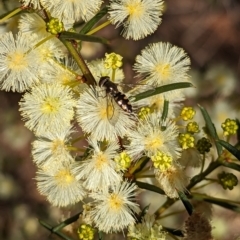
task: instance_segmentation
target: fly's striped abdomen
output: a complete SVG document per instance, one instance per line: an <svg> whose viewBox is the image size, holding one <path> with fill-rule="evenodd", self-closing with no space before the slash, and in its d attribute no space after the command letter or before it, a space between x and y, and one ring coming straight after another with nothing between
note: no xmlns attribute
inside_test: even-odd
<svg viewBox="0 0 240 240"><path fill-rule="evenodd" d="M111 81L109 77L105 76L106 77L101 77L99 81L99 85L100 87L104 87L106 91L106 93L111 95L114 99L117 104L125 111L129 113L132 113L132 108L131 104L130 104L128 99L125 94L121 93L118 89L116 84Z"/></svg>

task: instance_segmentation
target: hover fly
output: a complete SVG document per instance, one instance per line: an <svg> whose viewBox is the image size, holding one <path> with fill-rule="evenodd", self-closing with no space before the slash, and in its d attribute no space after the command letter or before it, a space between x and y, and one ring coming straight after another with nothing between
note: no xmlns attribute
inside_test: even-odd
<svg viewBox="0 0 240 240"><path fill-rule="evenodd" d="M125 94L119 91L116 84L110 80L111 79L107 76L104 76L100 78L99 82L99 86L105 89L107 95L108 93L115 101L125 112L132 113L132 105L130 104L128 99Z"/></svg>

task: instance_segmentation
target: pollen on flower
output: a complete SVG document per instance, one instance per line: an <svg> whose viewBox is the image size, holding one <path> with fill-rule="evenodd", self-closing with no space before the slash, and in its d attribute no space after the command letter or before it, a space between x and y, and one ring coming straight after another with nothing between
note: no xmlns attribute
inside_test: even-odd
<svg viewBox="0 0 240 240"><path fill-rule="evenodd" d="M96 157L96 169L100 170L107 164L108 160L106 156L105 156L103 152L100 152Z"/></svg>
<svg viewBox="0 0 240 240"><path fill-rule="evenodd" d="M168 79L171 73L171 68L170 64L166 63L167 64L158 63L160 64L157 64L155 68L156 72L158 72L162 79L165 80L163 79Z"/></svg>
<svg viewBox="0 0 240 240"><path fill-rule="evenodd" d="M150 135L146 138L144 144L145 142L145 146L147 150L149 150L153 151L160 148L163 144L163 140L160 138L162 137L157 134L152 134L154 135Z"/></svg>
<svg viewBox="0 0 240 240"><path fill-rule="evenodd" d="M57 139L53 141L52 144L51 148L52 152L58 152L58 150L64 148L65 144L63 140Z"/></svg>
<svg viewBox="0 0 240 240"><path fill-rule="evenodd" d="M58 182L60 184L63 186L67 186L67 185L72 183L75 179L74 177L69 170L64 170L66 169L59 171L55 176L55 178Z"/></svg>
<svg viewBox="0 0 240 240"><path fill-rule="evenodd" d="M144 7L142 3L140 2L128 2L130 3L126 4L126 8L128 12L130 18L133 17L138 17L142 16L144 9Z"/></svg>
<svg viewBox="0 0 240 240"><path fill-rule="evenodd" d="M55 113L59 111L60 105L60 99L49 97L45 99L42 105L41 110L42 112L47 114L48 113Z"/></svg>
<svg viewBox="0 0 240 240"><path fill-rule="evenodd" d="M16 52L12 54L8 54L7 59L8 59L7 63L9 68L13 70L21 70L27 68L29 64L28 63L26 60L25 54L22 52Z"/></svg>
<svg viewBox="0 0 240 240"><path fill-rule="evenodd" d="M139 112L138 115L139 119L143 119L142 120L149 114L150 114L151 110L149 107L142 107Z"/></svg>
<svg viewBox="0 0 240 240"><path fill-rule="evenodd" d="M109 204L113 211L117 211L116 212L122 209L123 203L123 201L118 194L111 194L110 198L109 199Z"/></svg>

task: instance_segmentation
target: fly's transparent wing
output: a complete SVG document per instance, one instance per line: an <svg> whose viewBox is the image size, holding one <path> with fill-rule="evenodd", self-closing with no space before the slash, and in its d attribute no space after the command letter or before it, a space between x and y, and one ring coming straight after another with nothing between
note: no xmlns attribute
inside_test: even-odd
<svg viewBox="0 0 240 240"><path fill-rule="evenodd" d="M118 89L119 88L123 89L122 92L125 92L128 96L135 95L139 93L145 92L146 91L150 91L154 92L155 91L155 87L148 84L146 84L143 82L139 82L135 83L122 83L118 85Z"/></svg>
<svg viewBox="0 0 240 240"><path fill-rule="evenodd" d="M115 101L111 95L107 94L106 101L106 109L108 121L114 126L118 120L120 111L119 107L115 102Z"/></svg>

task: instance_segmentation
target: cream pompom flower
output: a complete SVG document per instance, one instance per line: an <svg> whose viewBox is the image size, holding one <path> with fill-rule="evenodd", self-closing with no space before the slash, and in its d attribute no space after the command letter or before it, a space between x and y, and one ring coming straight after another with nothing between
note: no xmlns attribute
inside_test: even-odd
<svg viewBox="0 0 240 240"><path fill-rule="evenodd" d="M57 0L53 1L45 0L41 0L42 5L50 12L52 16L58 18L62 20L68 20L74 22L80 20L81 18L86 21L92 18L97 12L99 10L102 3L102 0L70 0L72 1L66 0Z"/></svg>
<svg viewBox="0 0 240 240"><path fill-rule="evenodd" d="M60 207L64 207L75 204L83 199L87 195L82 185L82 182L76 179L76 178L71 172L71 163L59 163L57 166L55 161L51 164L47 164L47 166L39 169L36 176L37 186L38 189L41 194L47 197L48 201L54 205Z"/></svg>
<svg viewBox="0 0 240 240"><path fill-rule="evenodd" d="M53 131L57 128L62 131L71 125L70 121L74 118L74 109L76 102L74 98L70 88L63 86L59 84L42 84L33 88L32 88L30 92L25 93L19 104L20 108L21 114L26 122L25 125L31 130L35 132L35 134L40 135L47 131Z"/></svg>
<svg viewBox="0 0 240 240"><path fill-rule="evenodd" d="M39 82L37 75L38 65L36 64L40 58L31 50L32 44L26 36L21 33L18 34L15 40L13 34L10 32L3 34L0 38L0 87L2 90L11 91L9 90L20 92L27 90L31 87Z"/></svg>
<svg viewBox="0 0 240 240"><path fill-rule="evenodd" d="M122 182L116 185L115 185L109 190L105 189L104 191L100 191L91 193L90 196L94 199L94 203L96 204L95 208L91 212L91 217L99 230L107 233L121 231L125 228L129 226L130 224L134 224L136 220L134 217L134 213L139 213L140 209L135 199L137 187L134 183Z"/></svg>
<svg viewBox="0 0 240 240"><path fill-rule="evenodd" d="M161 23L161 18L163 8L162 4L163 4L162 0L119 0L115 1L111 0L109 8L110 9L109 14L110 14L109 19L111 23L116 25L117 27L123 25L124 28L123 33L123 37L127 39L139 40L153 33Z"/></svg>
<svg viewBox="0 0 240 240"><path fill-rule="evenodd" d="M152 113L154 114L147 115L144 119L140 121L137 127L128 134L128 136L130 143L126 148L128 154L134 158L137 158L143 154L146 154L149 158L154 157L160 152L169 156L173 159L177 159L180 155L180 150L177 139L178 135L178 130L176 124L168 119L167 121L163 123L160 118L160 116L156 113ZM162 124L164 124L164 131L162 128Z"/></svg>
<svg viewBox="0 0 240 240"><path fill-rule="evenodd" d="M38 166L42 166L44 163L49 162L56 162L61 160L59 159L63 159L63 161L70 161L72 158L68 149L69 139L70 141L70 136L73 131L70 127L67 128L63 130L62 130L58 128L54 130L54 131L41 133L41 135L37 136L37 140L35 140L32 144L33 149L32 150L33 160Z"/></svg>
<svg viewBox="0 0 240 240"><path fill-rule="evenodd" d="M172 164L167 170L163 171L159 170L160 169L155 169L155 175L159 185L165 192L168 197L173 198L178 198L178 192L184 192L186 189L187 184L189 183L189 179L186 175L182 166L178 164Z"/></svg>
<svg viewBox="0 0 240 240"><path fill-rule="evenodd" d="M139 77L144 77L147 83L151 85L158 86L164 85L176 82L181 82L188 81L189 78L187 72L190 68L190 60L185 51L181 48L179 48L168 43L159 42L159 43L150 44L146 48L142 50L141 55L136 56L136 62L133 69L137 72Z"/></svg>
<svg viewBox="0 0 240 240"><path fill-rule="evenodd" d="M83 180L84 187L89 190L93 190L95 191L104 189L116 184L119 184L122 179L122 176L116 172L116 163L113 158L117 155L119 148L117 142L110 143L104 147L104 150L101 149L100 144L96 141L89 139L89 144L92 149L91 154L88 159L76 163L73 167L72 171L75 175L77 179Z"/></svg>
<svg viewBox="0 0 240 240"><path fill-rule="evenodd" d="M111 96L108 98L105 90L99 87L94 88L87 88L80 96L77 106L77 120L79 124L82 128L84 132L88 133L92 139L101 141L105 140L112 141L116 140L117 137L123 137L128 134L133 127L135 123L132 117L129 113L125 111L121 108L119 106Z"/></svg>
<svg viewBox="0 0 240 240"><path fill-rule="evenodd" d="M46 22L36 13L24 13L26 14L22 14L19 20L18 29L25 34L25 33L30 34L51 35L50 34L50 33L46 31Z"/></svg>

